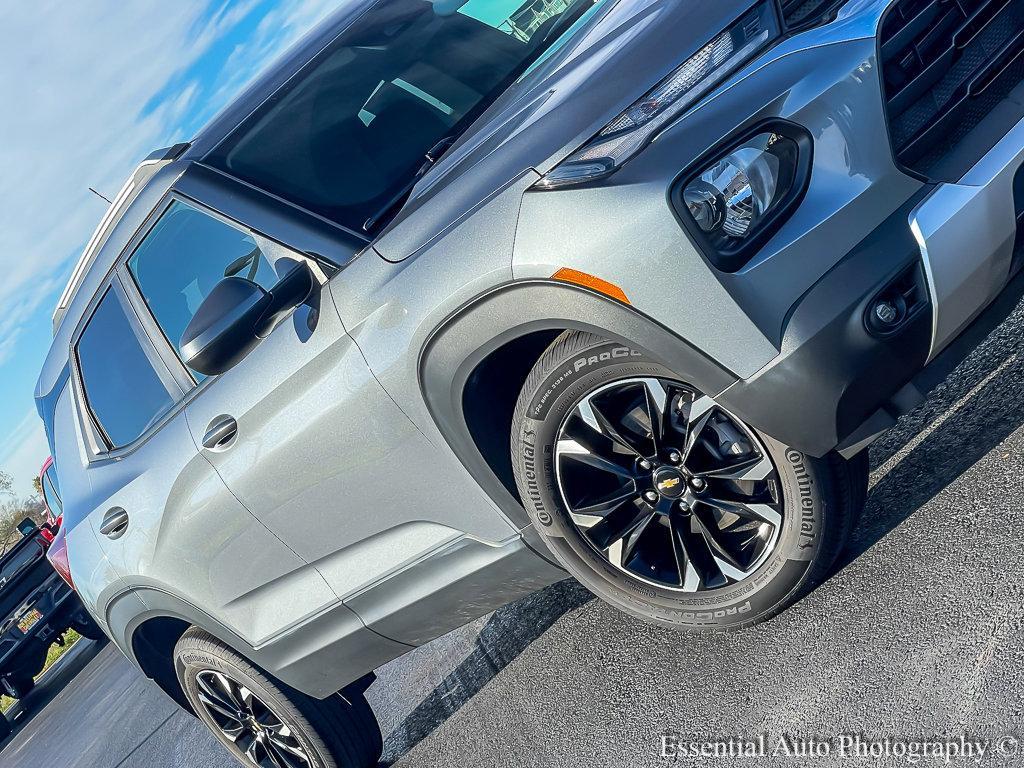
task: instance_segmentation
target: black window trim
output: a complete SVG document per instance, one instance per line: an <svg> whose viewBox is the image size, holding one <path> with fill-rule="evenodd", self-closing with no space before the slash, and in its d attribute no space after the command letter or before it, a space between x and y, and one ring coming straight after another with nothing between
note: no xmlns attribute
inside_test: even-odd
<svg viewBox="0 0 1024 768"><path fill-rule="evenodd" d="M58 516L63 512L63 502L55 481L56 473L54 469L55 464L51 464L43 474L40 484L43 492L44 501L51 513ZM50 494L56 502L57 509L53 510L51 501L48 497L47 488L50 488Z"/></svg>
<svg viewBox="0 0 1024 768"><path fill-rule="evenodd" d="M130 260L158 222L174 203L182 203L249 236L274 242L288 251L295 259L305 259L322 272L322 268L313 257L290 246L222 212L211 206L172 187L156 206L137 236L118 261L114 272L119 276L125 299L131 307L149 343L175 380L181 391L180 397L176 398L178 405L185 406L220 377L211 375L200 382L180 358L173 343L168 338L150 308L129 266ZM323 273L324 288L330 276Z"/></svg>
<svg viewBox="0 0 1024 768"><path fill-rule="evenodd" d="M161 356L150 340L125 292L119 275L113 274L96 292L70 340L69 356L73 397L82 433L86 440L86 448L90 455L90 464L107 460L115 460L134 451L154 434L179 411L183 393L171 373L164 364ZM118 446L113 443L89 402L78 354L79 341L89 326L100 304L109 294L113 294L123 310L136 339L171 399L171 405L151 423L143 433L129 443Z"/></svg>

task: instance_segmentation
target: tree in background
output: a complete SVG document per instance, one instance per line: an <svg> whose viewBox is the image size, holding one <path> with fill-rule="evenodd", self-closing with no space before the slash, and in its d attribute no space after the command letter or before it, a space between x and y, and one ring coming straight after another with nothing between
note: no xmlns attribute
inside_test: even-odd
<svg viewBox="0 0 1024 768"><path fill-rule="evenodd" d="M10 548L21 536L16 526L26 517L30 518L39 525L45 522L45 509L41 498L38 494L19 499L13 488L13 480L9 474L0 469L0 554Z"/></svg>
<svg viewBox="0 0 1024 768"><path fill-rule="evenodd" d="M32 481L34 490L36 496L42 498L43 494L42 483L39 475L34 476Z"/></svg>

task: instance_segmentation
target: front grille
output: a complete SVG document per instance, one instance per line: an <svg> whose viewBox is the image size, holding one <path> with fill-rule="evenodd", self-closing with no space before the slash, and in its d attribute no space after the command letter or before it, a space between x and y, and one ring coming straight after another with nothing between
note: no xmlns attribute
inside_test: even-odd
<svg viewBox="0 0 1024 768"><path fill-rule="evenodd" d="M789 30L800 29L823 23L832 19L835 12L847 0L782 0L781 6L784 23Z"/></svg>
<svg viewBox="0 0 1024 768"><path fill-rule="evenodd" d="M929 179L952 181L958 179L1017 122L1024 117L1024 0L899 0L886 15L881 30L881 60L891 141L897 161L905 168Z"/></svg>

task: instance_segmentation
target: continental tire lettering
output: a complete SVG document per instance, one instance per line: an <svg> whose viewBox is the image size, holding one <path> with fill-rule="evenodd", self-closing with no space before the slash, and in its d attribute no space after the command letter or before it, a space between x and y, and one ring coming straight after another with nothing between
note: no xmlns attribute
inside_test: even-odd
<svg viewBox="0 0 1024 768"><path fill-rule="evenodd" d="M787 449L786 457L793 466L797 481L799 497L800 529L799 533L800 539L798 546L799 550L807 550L815 545L815 507L812 492L813 481L806 468L804 457L801 453L792 449Z"/></svg>
<svg viewBox="0 0 1024 768"><path fill-rule="evenodd" d="M528 428L523 431L522 439L524 462L524 474L527 484L527 495L530 503L533 507L538 522L545 527L550 527L554 520L544 507L542 495L538 480L538 474L536 466L535 430Z"/></svg>

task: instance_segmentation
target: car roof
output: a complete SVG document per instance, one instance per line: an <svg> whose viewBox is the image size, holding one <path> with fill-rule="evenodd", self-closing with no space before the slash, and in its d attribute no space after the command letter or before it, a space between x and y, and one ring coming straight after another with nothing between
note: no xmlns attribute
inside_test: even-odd
<svg viewBox="0 0 1024 768"><path fill-rule="evenodd" d="M36 387L36 399L46 396L60 378L68 358L71 337L91 299L122 252L150 212L191 162L205 156L261 104L297 73L349 23L375 4L376 0L360 0L346 4L317 25L260 74L198 133L192 141L154 152L137 166L104 215L86 246L53 313L53 340Z"/></svg>

